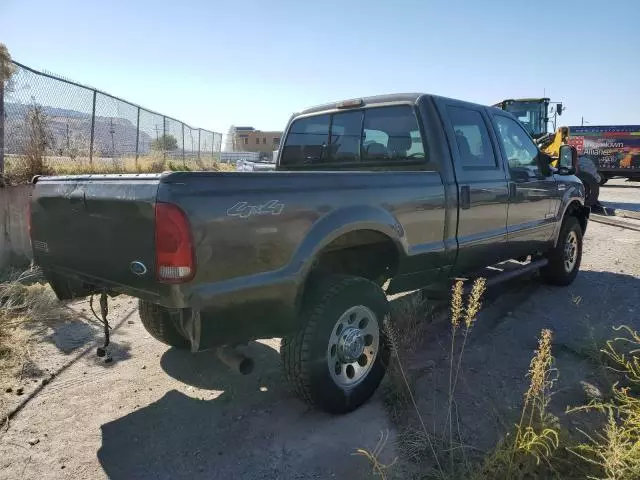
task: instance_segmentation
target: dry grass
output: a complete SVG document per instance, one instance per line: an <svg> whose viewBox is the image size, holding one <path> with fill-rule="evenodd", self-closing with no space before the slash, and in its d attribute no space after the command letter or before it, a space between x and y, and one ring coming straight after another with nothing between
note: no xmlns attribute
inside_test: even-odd
<svg viewBox="0 0 640 480"><path fill-rule="evenodd" d="M456 463L456 451L462 452L462 460L468 470L468 464L464 454L464 449L457 448L462 442L458 420L458 413L454 412L455 398L455 392L461 368L463 356L469 334L482 307L482 297L486 289L486 281L483 277L474 282L467 304L467 308L463 308L464 301L463 294L463 281L459 280L453 285L451 301L451 343L449 377L448 406L447 415L449 462L450 475L455 477ZM456 360L456 341L463 322L464 326L462 333L462 344ZM454 423L456 428L457 439L454 435Z"/></svg>
<svg viewBox="0 0 640 480"><path fill-rule="evenodd" d="M524 396L524 402L521 412L520 420L513 433L508 434L485 459L484 464L475 474L476 479L502 478L506 480L528 478L556 478L555 471L552 464L560 442L560 429L557 419L547 411L557 373L554 367L554 358L551 351L552 339L552 331L543 328L538 341L538 348L535 352L528 371L529 386Z"/></svg>
<svg viewBox="0 0 640 480"><path fill-rule="evenodd" d="M402 359L400 357L399 342L396 328L392 324L389 317L384 318L384 329L390 345L393 358L396 359L395 366L399 375L399 379L402 387L416 415L419 422L420 434L423 444L416 448L425 447L424 450L428 449L432 456L434 462L441 477L444 478L444 472L439 459L435 446L435 442L427 428L417 404L403 365Z"/></svg>
<svg viewBox="0 0 640 480"><path fill-rule="evenodd" d="M405 354L412 354L415 348L423 340L420 327L428 315L428 309L427 302L420 291L403 296L392 303L391 322L393 324L396 343L396 347Z"/></svg>
<svg viewBox="0 0 640 480"><path fill-rule="evenodd" d="M451 310L452 339L450 361L448 437L444 435L440 436L428 429L414 397L411 379L407 374L403 356L412 351L420 339L420 331L419 324L424 320L425 302L420 295L401 302L401 307L394 310L394 319L384 318L384 329L391 346L393 362L389 367L385 396L393 420L403 424L398 436L398 444L403 457L428 469L428 472L421 472L421 478L454 479L466 474L469 468L455 469L461 457L464 464L464 447L461 443L457 414L453 397L462 366L462 358L469 333L472 329L482 305L482 297L486 288L485 279L477 279L474 284L466 305L464 307L463 282L456 282L453 288L450 306ZM365 451L367 457L374 467L378 464L378 453ZM456 337L463 336L459 350L456 347ZM458 436L454 437L454 425ZM445 467L448 458L450 467Z"/></svg>
<svg viewBox="0 0 640 480"><path fill-rule="evenodd" d="M230 164L221 163L212 158L195 159L188 158L184 162L180 159L165 158L161 153L157 153L136 158L132 156L113 159L107 159L96 157L91 162L86 157L68 158L48 157L45 153L46 143L37 139L48 135L44 130L33 135L33 142L32 155L7 155L6 175L10 183L17 184L30 182L34 175L63 175L96 174L149 173L161 173L167 171L234 171L235 167Z"/></svg>
<svg viewBox="0 0 640 480"><path fill-rule="evenodd" d="M17 274L10 274L7 279L0 283L0 379L5 378L30 376L30 367L29 340L32 334L25 326L41 325L61 318L61 312L58 301L53 292L48 286L37 282L40 278L37 269Z"/></svg>
<svg viewBox="0 0 640 480"><path fill-rule="evenodd" d="M640 478L640 398L638 398L638 388L640 384L640 334L628 326L614 327L614 330L623 334L608 341L602 352L609 360L616 372L622 375L627 385L623 386L617 382L612 385L612 398L607 401L595 399L585 406L569 409L570 413L589 411L595 411L604 415L607 421L600 431L590 433L581 431L587 441L568 450L592 469L588 478L601 478L615 480L628 480Z"/></svg>
<svg viewBox="0 0 640 480"><path fill-rule="evenodd" d="M388 431L383 431L380 435L379 439L375 447L370 451L366 449L357 449L354 455L359 455L364 457L368 460L372 467L372 476L380 476L382 480L387 480L387 471L397 462L397 457L388 464L381 463L379 459L380 455L386 446L388 441L389 433Z"/></svg>
<svg viewBox="0 0 640 480"><path fill-rule="evenodd" d="M480 310L485 283L481 280L475 283L469 298L465 303L462 282L454 284L450 303L452 336L449 363L448 419L445 423L448 431L440 436L428 429L416 404L410 377L403 362L402 342L411 337L405 332L399 336L397 325L386 319L385 330L393 348L393 362L389 369L390 381L386 398L389 403L397 402L392 418L398 425L397 445L401 456L419 466L418 478L432 478L449 479L468 478L476 480L501 479L571 479L586 478L616 480L640 479L640 401L635 392L640 391L640 334L627 327L617 328L625 334L608 342L600 354L627 382L627 386L612 385L612 400L594 400L588 405L567 411L571 413L595 410L605 416L603 424L591 423L591 432L582 432L586 441L582 443L576 441L574 433L562 427L558 418L551 414L549 408L558 374L552 352L552 331L542 329L526 375L529 381L523 400L519 421L479 463L472 464L463 456L467 446L462 444L455 399L457 382L468 337ZM376 473L383 477L390 474L390 467L379 463L380 447L370 451L360 451L371 463ZM418 313L419 302L404 308L406 313ZM415 318L405 323L418 325ZM416 343L409 341L409 347L414 348Z"/></svg>
<svg viewBox="0 0 640 480"><path fill-rule="evenodd" d="M555 377L551 352L551 332L543 330L536 353L531 363L528 374L530 383L527 391L520 421L513 434L506 436L485 460L482 470L473 477L478 479L501 478L509 479L534 478L632 480L640 478L640 399L638 395L640 384L640 335L629 327L624 326L613 329L624 334L607 341L601 353L612 367L608 367L623 377L626 385L622 386L616 381L611 387L612 394L608 401L599 396L586 405L567 409L567 414L577 414L587 412L599 412L603 417L603 424L592 423L591 431L577 430L586 440L576 443L571 432L560 428L558 420L548 413L547 409Z"/></svg>
<svg viewBox="0 0 640 480"><path fill-rule="evenodd" d="M53 171L45 160L46 150L51 147L53 142L53 136L48 126L48 119L41 106L34 103L29 108L25 116L25 135L23 149L25 154L7 163L5 170L6 176L11 180L21 183L29 180L37 175L51 175Z"/></svg>

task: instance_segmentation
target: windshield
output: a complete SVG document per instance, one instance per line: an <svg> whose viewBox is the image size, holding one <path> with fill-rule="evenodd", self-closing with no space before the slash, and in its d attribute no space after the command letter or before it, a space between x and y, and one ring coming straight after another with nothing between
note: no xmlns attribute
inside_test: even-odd
<svg viewBox="0 0 640 480"><path fill-rule="evenodd" d="M546 119L546 104L538 101L515 101L506 105L505 110L513 114L523 125L532 137L536 138L548 132L547 131L545 117Z"/></svg>

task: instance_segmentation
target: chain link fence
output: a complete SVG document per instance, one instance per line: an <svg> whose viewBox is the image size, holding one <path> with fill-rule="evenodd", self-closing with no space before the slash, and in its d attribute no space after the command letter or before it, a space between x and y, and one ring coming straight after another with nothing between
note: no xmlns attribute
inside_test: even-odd
<svg viewBox="0 0 640 480"><path fill-rule="evenodd" d="M0 157L0 175L4 170L7 174L28 164L40 162L45 170L53 173L112 172L143 172L190 169L208 169L217 168L222 145L222 134L192 127L180 121L151 111L103 92L51 74L37 71L14 61L16 70L5 87L4 102L0 107L0 121L4 121L4 159Z"/></svg>

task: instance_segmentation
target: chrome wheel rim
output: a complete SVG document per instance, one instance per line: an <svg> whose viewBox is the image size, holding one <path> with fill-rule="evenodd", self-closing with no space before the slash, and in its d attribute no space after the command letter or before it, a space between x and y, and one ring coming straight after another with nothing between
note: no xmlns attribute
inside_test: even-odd
<svg viewBox="0 0 640 480"><path fill-rule="evenodd" d="M566 273L571 273L576 265L578 254L578 239L576 234L573 230L568 233L564 249L564 265Z"/></svg>
<svg viewBox="0 0 640 480"><path fill-rule="evenodd" d="M327 350L327 362L329 371L334 382L339 386L345 388L352 388L361 382L371 370L378 353L380 340L378 319L374 312L366 306L361 305L350 308L343 313L335 324L331 332Z"/></svg>

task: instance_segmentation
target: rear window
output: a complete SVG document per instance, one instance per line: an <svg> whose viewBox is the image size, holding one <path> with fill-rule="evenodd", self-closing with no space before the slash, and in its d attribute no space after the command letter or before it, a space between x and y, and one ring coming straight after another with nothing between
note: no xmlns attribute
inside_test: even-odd
<svg viewBox="0 0 640 480"><path fill-rule="evenodd" d="M463 107L449 106L448 109L449 118L453 128L460 157L463 168L497 168L497 164L489 137L489 133L486 125L480 112L476 110Z"/></svg>
<svg viewBox="0 0 640 480"><path fill-rule="evenodd" d="M413 108L408 106L377 107L363 110L353 110L297 119L293 123L284 144L281 162L283 166L330 166L370 164L415 161L424 162L425 154L422 139Z"/></svg>

